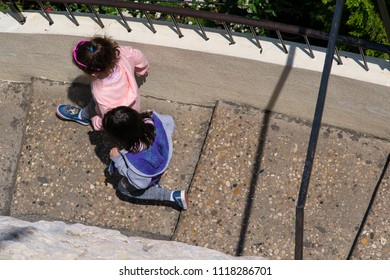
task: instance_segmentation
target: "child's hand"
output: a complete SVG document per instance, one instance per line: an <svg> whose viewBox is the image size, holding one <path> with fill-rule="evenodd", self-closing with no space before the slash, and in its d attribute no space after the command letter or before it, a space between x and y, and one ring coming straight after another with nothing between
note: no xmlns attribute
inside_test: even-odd
<svg viewBox="0 0 390 280"><path fill-rule="evenodd" d="M110 158L112 158L116 157L120 155L118 148L115 147L111 149L109 154L110 156Z"/></svg>

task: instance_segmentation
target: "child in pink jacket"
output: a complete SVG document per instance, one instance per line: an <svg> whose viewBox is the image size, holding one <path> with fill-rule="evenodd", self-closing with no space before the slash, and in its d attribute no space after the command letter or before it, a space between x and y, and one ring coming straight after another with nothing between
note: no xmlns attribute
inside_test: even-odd
<svg viewBox="0 0 390 280"><path fill-rule="evenodd" d="M130 107L139 112L140 110L140 98L139 89L136 81L135 76L147 75L149 70L149 63L147 59L141 51L127 46L120 46L114 41L106 37L96 36L89 40L82 40L77 43L73 50L73 60L77 67L93 77L91 84L91 89L93 98L87 107L83 108L79 108L71 105L61 104L57 107L56 112L60 118L77 122L83 125L89 125L92 123L93 128L98 131L103 130L102 120L105 114L111 109L121 106L125 106Z"/></svg>

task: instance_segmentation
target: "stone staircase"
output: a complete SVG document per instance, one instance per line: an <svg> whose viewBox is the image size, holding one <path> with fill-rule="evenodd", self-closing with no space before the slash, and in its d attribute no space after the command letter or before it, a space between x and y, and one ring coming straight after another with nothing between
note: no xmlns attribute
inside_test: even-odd
<svg viewBox="0 0 390 280"><path fill-rule="evenodd" d="M104 134L74 123L60 120L55 116L55 105L69 102L83 106L91 96L87 85L35 78L29 83L0 82L0 107L3 117L1 142L3 168L0 210L3 214L30 221L45 220L60 220L69 223L79 223L118 230L127 235L177 241L217 250L231 255L260 256L270 259L294 259L295 207L311 128L309 121L258 109L247 105L218 101L212 106L195 105L142 95L142 107L174 116L176 124L173 161L161 181L167 188L188 190L191 208L181 213L169 205L126 200L118 195L113 187L118 179L107 175L109 144ZM304 259L346 259L353 243L390 150L390 141L349 130L323 125L321 131L305 212ZM390 189L388 169L353 255L353 259L390 259L389 217Z"/></svg>

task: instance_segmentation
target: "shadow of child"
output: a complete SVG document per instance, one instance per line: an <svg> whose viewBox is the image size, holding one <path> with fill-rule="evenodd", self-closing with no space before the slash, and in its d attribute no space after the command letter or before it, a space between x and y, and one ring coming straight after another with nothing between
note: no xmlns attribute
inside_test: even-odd
<svg viewBox="0 0 390 280"><path fill-rule="evenodd" d="M90 85L88 84L81 83L77 82L77 78L76 78L69 87L68 90L68 97L73 103L82 108L87 106L91 100L92 99L92 95Z"/></svg>

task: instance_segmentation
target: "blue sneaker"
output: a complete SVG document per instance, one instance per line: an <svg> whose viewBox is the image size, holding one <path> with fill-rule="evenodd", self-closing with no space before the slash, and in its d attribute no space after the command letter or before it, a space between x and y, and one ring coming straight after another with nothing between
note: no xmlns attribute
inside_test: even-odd
<svg viewBox="0 0 390 280"><path fill-rule="evenodd" d="M81 109L71 105L61 104L57 107L56 112L57 114L60 118L77 122L80 124L85 125L90 125L91 123L92 122L88 119L81 119L80 117Z"/></svg>
<svg viewBox="0 0 390 280"><path fill-rule="evenodd" d="M186 194L184 190L180 191L174 191L172 195L175 203L181 207L183 211L188 209L188 199Z"/></svg>

